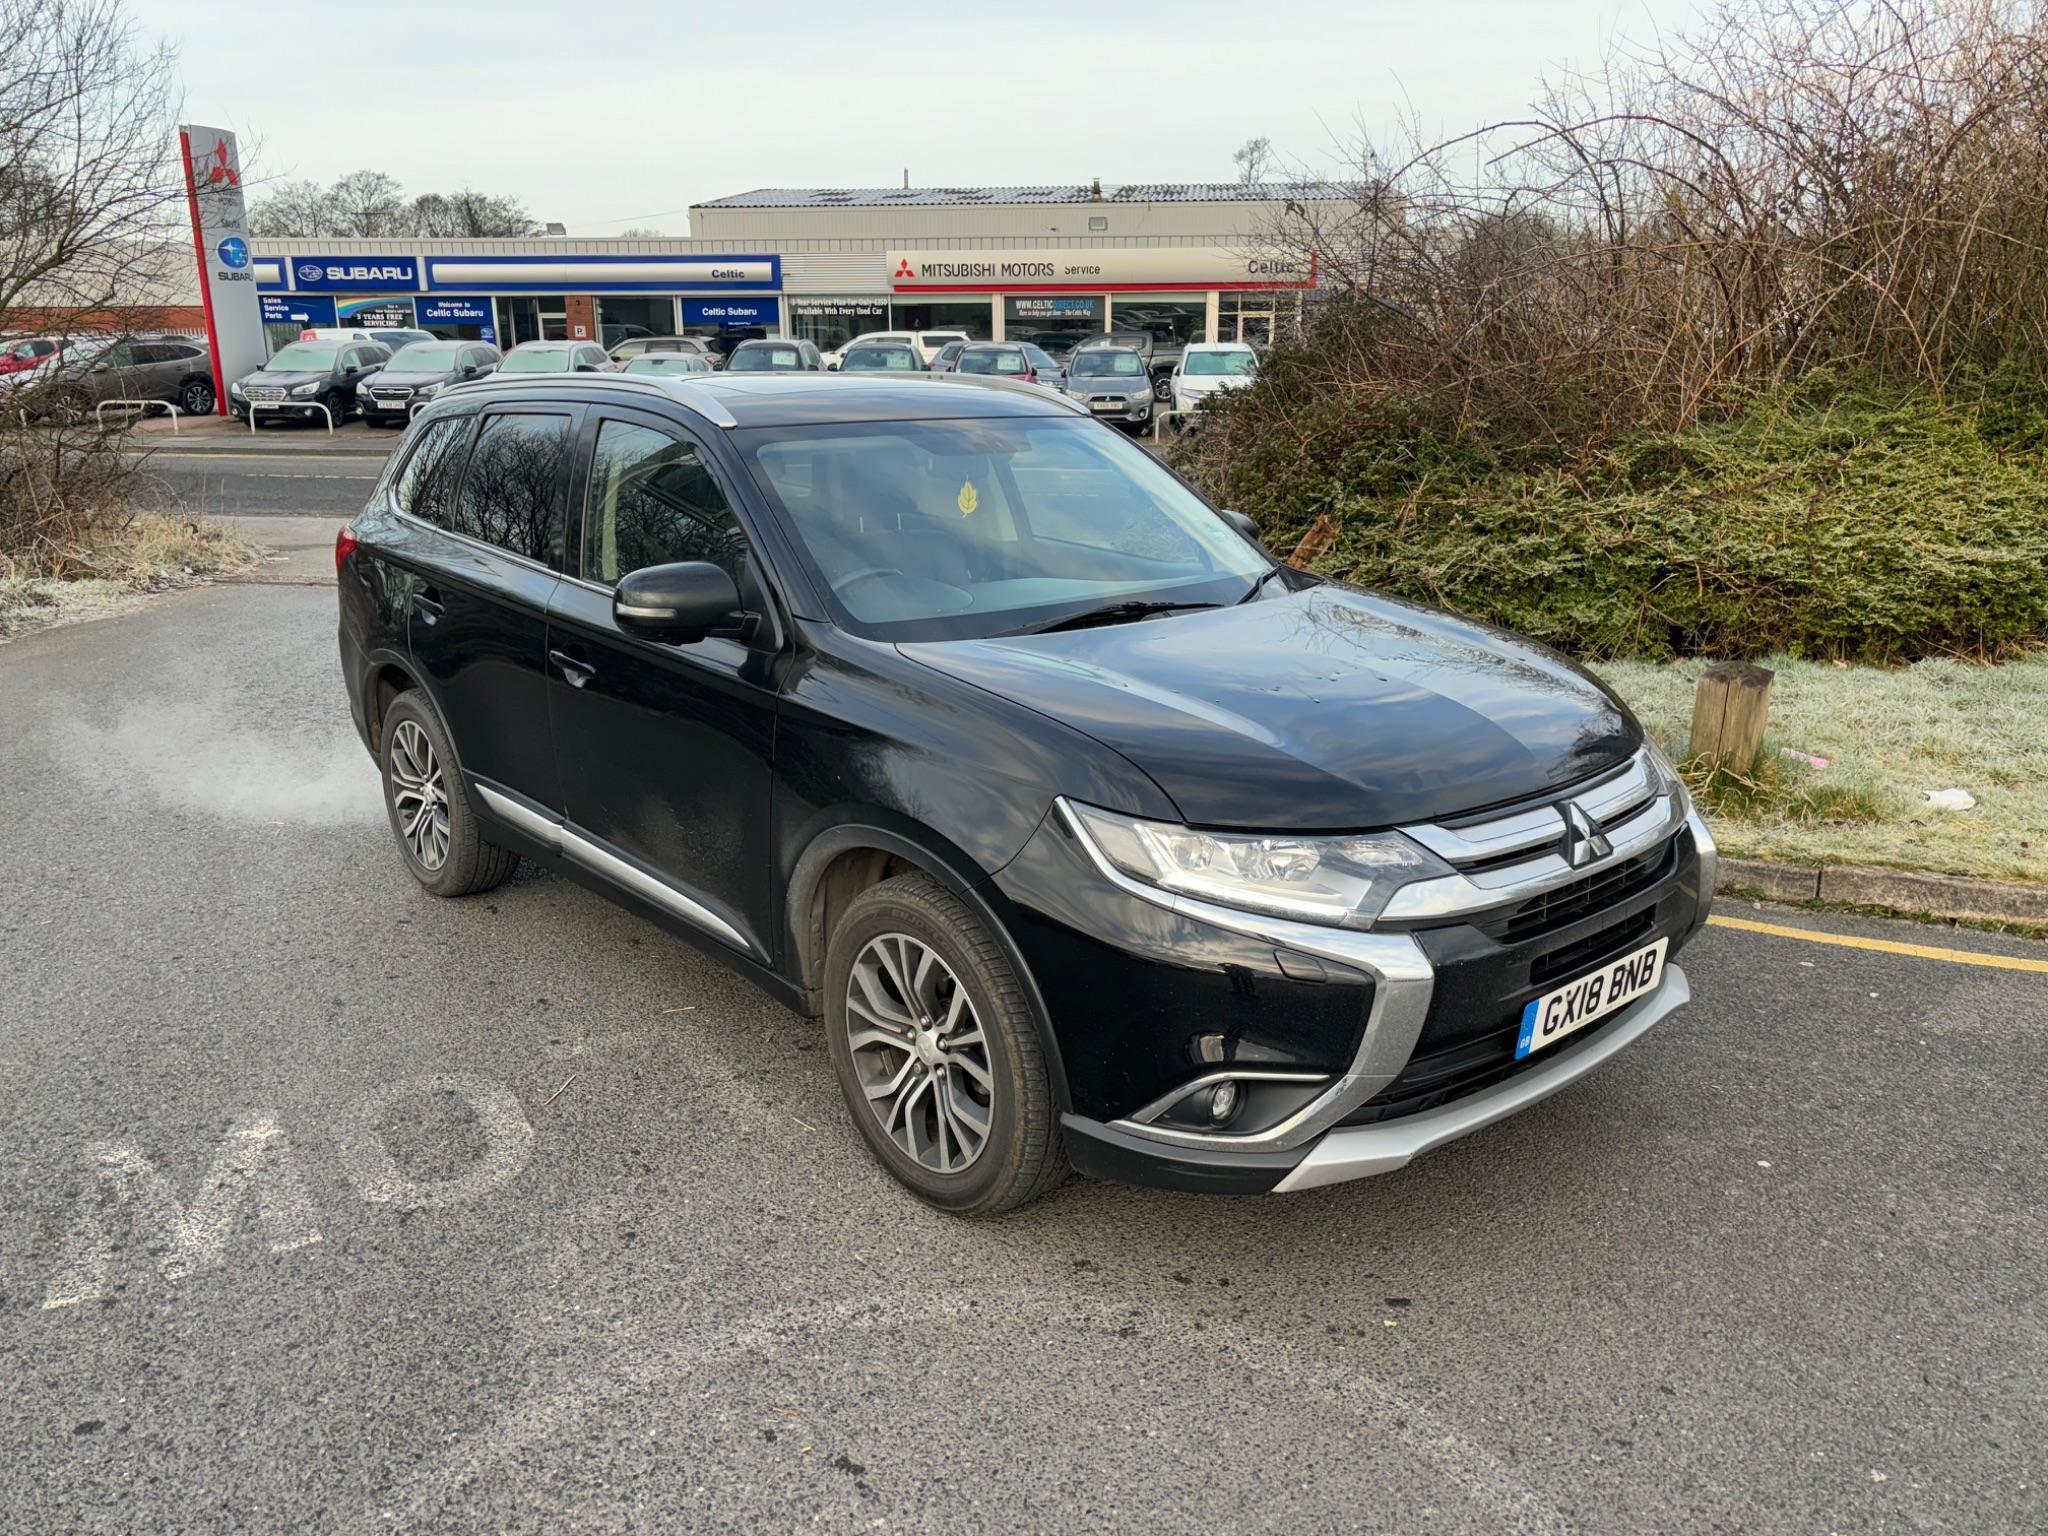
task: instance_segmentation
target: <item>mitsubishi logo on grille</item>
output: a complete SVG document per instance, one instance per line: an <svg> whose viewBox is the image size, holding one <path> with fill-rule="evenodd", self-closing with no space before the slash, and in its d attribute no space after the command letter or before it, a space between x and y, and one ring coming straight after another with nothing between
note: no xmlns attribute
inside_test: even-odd
<svg viewBox="0 0 2048 1536"><path fill-rule="evenodd" d="M1576 802L1571 802L1562 807L1565 824L1563 850L1567 864L1573 868L1581 868L1612 853L1612 845L1596 820Z"/></svg>

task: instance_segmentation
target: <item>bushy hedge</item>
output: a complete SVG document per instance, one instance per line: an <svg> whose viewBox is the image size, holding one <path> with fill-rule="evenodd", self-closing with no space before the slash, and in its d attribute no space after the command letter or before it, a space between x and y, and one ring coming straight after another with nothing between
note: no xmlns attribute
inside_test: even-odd
<svg viewBox="0 0 2048 1536"><path fill-rule="evenodd" d="M1752 656L1770 652L1883 661L1945 655L1993 656L2048 642L2048 417L2040 391L2005 380L1979 381L1941 401L1908 388L1816 373L1792 389L1733 404L1720 421L1680 433L1633 437L1571 464L1515 465L1475 440L1450 444L1403 429L1398 408L1357 398L1305 414L1298 399L1285 406L1292 433L1257 430L1275 403L1247 390L1188 466L1226 503L1254 514L1282 552L1324 511L1341 519L1341 537L1317 568L1525 633L1582 657Z"/></svg>

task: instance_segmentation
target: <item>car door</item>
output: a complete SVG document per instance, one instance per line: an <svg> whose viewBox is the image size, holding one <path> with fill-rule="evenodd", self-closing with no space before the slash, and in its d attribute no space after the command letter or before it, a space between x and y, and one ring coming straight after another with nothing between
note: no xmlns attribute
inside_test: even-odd
<svg viewBox="0 0 2048 1536"><path fill-rule="evenodd" d="M426 425L394 479L394 500L411 524L390 555L408 573L411 654L448 728L463 773L499 797L513 796L552 818L560 816L561 796L549 726L546 648L547 609L558 578L569 465L580 407L521 404L435 420Z"/></svg>
<svg viewBox="0 0 2048 1536"><path fill-rule="evenodd" d="M771 649L716 636L690 645L665 644L624 633L612 620L612 588L623 575L650 565L708 559L733 573L750 609L764 610L757 570L726 485L705 446L667 420L621 407L593 408L585 425L579 535L551 609L548 639L555 746L572 852L578 839L596 848L598 865L645 899L752 959L770 960L779 926L771 890L770 791L776 705Z"/></svg>

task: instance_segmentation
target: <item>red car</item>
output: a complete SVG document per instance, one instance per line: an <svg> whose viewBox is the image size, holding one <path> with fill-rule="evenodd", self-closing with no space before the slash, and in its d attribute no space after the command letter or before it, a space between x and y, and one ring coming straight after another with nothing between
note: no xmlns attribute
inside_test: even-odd
<svg viewBox="0 0 2048 1536"><path fill-rule="evenodd" d="M46 338L28 338L0 344L0 375L22 372L37 366L63 350L67 342Z"/></svg>

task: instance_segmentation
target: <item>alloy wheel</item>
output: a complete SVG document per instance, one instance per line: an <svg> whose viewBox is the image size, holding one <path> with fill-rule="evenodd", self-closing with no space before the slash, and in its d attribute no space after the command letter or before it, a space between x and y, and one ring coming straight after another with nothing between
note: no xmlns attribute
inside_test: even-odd
<svg viewBox="0 0 2048 1536"><path fill-rule="evenodd" d="M182 407L186 414L193 416L210 416L214 411L216 400L211 385L195 381L187 385L183 391Z"/></svg>
<svg viewBox="0 0 2048 1536"><path fill-rule="evenodd" d="M960 1174L980 1157L990 1135L994 1086L988 1044L972 1002L956 974L933 948L911 935L891 931L869 941L855 959L847 986L846 1026L852 1061L870 1110L893 1143L925 1169L944 1174Z"/></svg>
<svg viewBox="0 0 2048 1536"><path fill-rule="evenodd" d="M393 805L401 836L414 860L425 870L436 871L446 862L450 843L448 803L442 769L424 730L412 719L399 722L392 739L390 769Z"/></svg>

